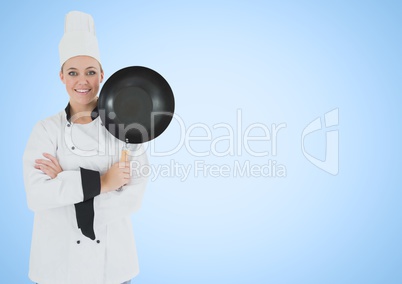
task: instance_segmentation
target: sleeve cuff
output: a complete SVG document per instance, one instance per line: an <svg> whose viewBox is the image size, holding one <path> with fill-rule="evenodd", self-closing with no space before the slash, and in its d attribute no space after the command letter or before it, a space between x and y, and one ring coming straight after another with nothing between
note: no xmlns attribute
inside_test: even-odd
<svg viewBox="0 0 402 284"><path fill-rule="evenodd" d="M75 205L75 209L78 228L80 228L83 235L93 240L95 240L95 234L93 226L94 224L94 207L93 202L94 202L93 198L76 204Z"/></svg>
<svg viewBox="0 0 402 284"><path fill-rule="evenodd" d="M82 202L75 204L76 217L77 221L78 228L80 228L83 234L90 239L95 240L95 235L93 226L94 224L94 207L93 203L94 201L94 197L100 194L100 173L96 171L80 168L81 174L81 179L84 197Z"/></svg>
<svg viewBox="0 0 402 284"><path fill-rule="evenodd" d="M97 171L90 170L82 168L80 168L81 175L81 179L83 191L83 195L84 195L83 201L86 201L100 194L101 187L100 178L100 173Z"/></svg>

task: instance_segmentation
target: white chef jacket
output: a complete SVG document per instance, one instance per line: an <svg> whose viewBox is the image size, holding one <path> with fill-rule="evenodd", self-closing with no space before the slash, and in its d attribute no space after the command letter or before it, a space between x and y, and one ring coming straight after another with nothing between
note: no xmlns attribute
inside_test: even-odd
<svg viewBox="0 0 402 284"><path fill-rule="evenodd" d="M113 284L125 282L140 273L130 214L139 209L146 186L148 177L138 174L142 171L132 171L131 181L120 190L100 194L100 183L99 176L106 172L119 158L124 143L112 136L103 125L99 117L95 115L91 123L85 124L76 124L69 122L69 104L65 110L36 124L28 141L23 159L24 180L28 206L35 213L30 258L29 277L32 281L42 284ZM57 158L63 170L56 178L52 179L40 170L34 168L35 159L44 158L42 153L49 153ZM78 226L79 221L75 205L83 203L85 197L91 205L93 214L83 216L90 221L88 225L95 235L93 239L86 237ZM137 145L130 155L130 160L135 161L137 168L148 166L148 159L143 147ZM88 182L99 186L96 192L84 193Z"/></svg>

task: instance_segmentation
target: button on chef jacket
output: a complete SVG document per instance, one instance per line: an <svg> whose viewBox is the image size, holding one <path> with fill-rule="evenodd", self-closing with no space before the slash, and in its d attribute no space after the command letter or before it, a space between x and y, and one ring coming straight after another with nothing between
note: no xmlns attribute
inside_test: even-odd
<svg viewBox="0 0 402 284"><path fill-rule="evenodd" d="M75 124L70 122L70 109L69 104L65 110L36 124L27 143L23 158L24 181L28 206L34 213L34 222L31 247L29 277L32 281L43 284L115 284L124 282L136 276L139 271L136 249L130 216L134 212L139 209L144 193L148 177L139 174L144 171L131 170L131 181L120 190L100 194L100 175L104 174L114 163L118 162L124 143L112 136L102 124L96 109L92 112L92 122L85 124ZM57 158L63 170L56 178L52 179L40 170L34 168L35 159L44 158L42 153L49 153ZM148 165L147 155L141 145L131 145L136 148L131 152L130 159L137 170Z"/></svg>

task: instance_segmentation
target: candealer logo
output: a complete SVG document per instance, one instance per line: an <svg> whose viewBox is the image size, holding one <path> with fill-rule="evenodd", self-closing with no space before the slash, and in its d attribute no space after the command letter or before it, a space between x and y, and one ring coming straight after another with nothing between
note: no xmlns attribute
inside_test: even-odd
<svg viewBox="0 0 402 284"><path fill-rule="evenodd" d="M211 126L203 122L199 122L186 126L185 122L178 114L174 114L172 124L179 128L179 132L177 136L177 140L173 142L170 148L161 150L156 149L156 143L149 143L150 156L161 157L167 157L177 153L183 148L194 157L206 157L210 156L221 157L239 157L243 155L247 155L253 157L265 157L270 155L277 156L278 139L279 133L288 126L285 122L268 125L259 122L255 122L244 126L242 110L238 109L236 113L236 123L230 123L220 122ZM261 143L264 145L258 149L252 147L253 143ZM252 134L259 131L259 135Z"/></svg>
<svg viewBox="0 0 402 284"><path fill-rule="evenodd" d="M322 122L320 116L314 120L304 129L302 133L301 146L303 154L312 164L328 173L333 175L337 175L339 171L339 131L336 129L331 129L339 125L339 109L337 108L326 113L324 118L325 124L325 128L327 128L326 135L325 160L321 160L313 156L306 151L305 146L305 138L306 136L323 128Z"/></svg>
<svg viewBox="0 0 402 284"><path fill-rule="evenodd" d="M163 164L139 165L135 156L141 154L131 151L131 174L141 176L151 176L151 180L155 180L159 177L174 177L184 181L190 176L199 177L228 178L228 177L261 178L274 177L283 178L287 176L286 166L280 162L280 152L287 151L279 142L286 142L282 133L287 132L287 122L273 123L269 125L260 122L256 122L246 125L243 120L242 110L238 109L232 123L221 122L211 125L199 122L186 126L185 122L178 114L174 114L173 121L174 135L169 138L168 145L164 143L165 149L156 149L156 143L145 143L143 150L148 152L151 157L174 157L181 151L185 151L195 159L186 159L186 163L181 163L173 159ZM339 110L337 108L324 114L324 124L319 116L308 124L301 133L301 151L305 158L318 168L332 175L337 175L339 171L339 132L337 128L339 121ZM64 140L69 149L76 155L88 156L101 155L120 156L121 148L121 142L117 143L116 139L105 139L107 131L102 124L98 122L98 143L95 149L80 149L74 140L75 124L69 122L64 129ZM325 129L325 158L321 160L307 151L305 138L311 134ZM138 125L113 125L121 138L132 127L138 127ZM158 117L161 113L153 113L152 117ZM208 163L212 158L216 163ZM81 113L83 117L89 113ZM315 140L313 134L310 138Z"/></svg>

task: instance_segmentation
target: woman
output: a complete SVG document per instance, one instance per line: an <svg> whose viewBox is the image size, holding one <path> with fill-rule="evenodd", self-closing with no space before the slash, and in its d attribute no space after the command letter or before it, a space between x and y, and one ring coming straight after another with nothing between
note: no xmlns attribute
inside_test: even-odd
<svg viewBox="0 0 402 284"><path fill-rule="evenodd" d="M107 131L100 120L97 108L97 96L104 74L101 65L93 20L90 15L80 12L71 12L66 16L65 33L59 45L61 71L60 78L65 85L69 98L69 103L63 111L36 124L28 141L23 159L24 177L28 206L35 213L31 249L29 277L33 281L40 284L112 284L129 283L139 272L135 243L129 214L139 209L146 185L147 178L143 176L132 176L130 172L130 161L134 160L142 166L148 165L147 157L141 146L136 147L128 157L129 161L119 162L120 151L124 145Z"/></svg>

